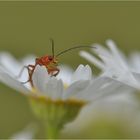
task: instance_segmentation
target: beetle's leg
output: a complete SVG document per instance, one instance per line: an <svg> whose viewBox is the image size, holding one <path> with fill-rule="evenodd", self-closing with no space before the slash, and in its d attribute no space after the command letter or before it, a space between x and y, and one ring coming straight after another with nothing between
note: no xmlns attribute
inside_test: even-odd
<svg viewBox="0 0 140 140"><path fill-rule="evenodd" d="M56 73L53 75L56 76L59 74L60 70L58 69L56 69Z"/></svg>
<svg viewBox="0 0 140 140"><path fill-rule="evenodd" d="M60 71L58 68L56 68L54 69L49 71L49 74L51 74L51 76L57 76ZM55 72L55 73L54 74L54 72Z"/></svg>
<svg viewBox="0 0 140 140"><path fill-rule="evenodd" d="M34 69L36 65L28 65L27 67Z"/></svg>
<svg viewBox="0 0 140 140"><path fill-rule="evenodd" d="M21 84L25 84L31 81L29 80L28 80L24 82L20 82Z"/></svg>
<svg viewBox="0 0 140 140"><path fill-rule="evenodd" d="M18 75L17 74L16 79L19 79L22 75L25 69L28 69L28 66L24 66L20 71Z"/></svg>
<svg viewBox="0 0 140 140"><path fill-rule="evenodd" d="M33 70L34 70L35 66L36 65L28 65L27 68L29 76L31 75Z"/></svg>
<svg viewBox="0 0 140 140"><path fill-rule="evenodd" d="M22 75L25 69L27 69L29 74L30 74L31 70L30 68L34 69L33 68L36 66L32 65L27 65L29 66L24 66L19 73L17 77L16 75L16 79L19 79Z"/></svg>
<svg viewBox="0 0 140 140"><path fill-rule="evenodd" d="M30 82L32 83L32 81L31 77L32 79L32 74L35 67L34 65L27 65L29 66L24 66L24 70L26 68L28 70L29 78L27 81L23 82L20 83L25 84L27 83Z"/></svg>

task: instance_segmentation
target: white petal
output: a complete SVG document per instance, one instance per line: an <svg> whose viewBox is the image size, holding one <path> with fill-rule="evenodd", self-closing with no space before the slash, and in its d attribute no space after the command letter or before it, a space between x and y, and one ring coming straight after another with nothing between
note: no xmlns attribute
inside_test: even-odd
<svg viewBox="0 0 140 140"><path fill-rule="evenodd" d="M21 58L21 61L24 66L30 65L28 64L33 65L35 64L35 60L36 56L34 55L29 55L25 56L22 60Z"/></svg>
<svg viewBox="0 0 140 140"><path fill-rule="evenodd" d="M102 76L92 81L85 91L80 94L79 97L79 98L84 99L88 99L88 101L90 97L94 97L99 96L98 93L100 89L107 86L107 85L113 80L107 77L102 77Z"/></svg>
<svg viewBox="0 0 140 140"><path fill-rule="evenodd" d="M120 92L120 88L125 86L121 83L119 83L116 81L113 82L108 83L108 84L97 91L98 95L97 93L96 96L89 96L88 99L91 100L96 100L101 98L102 96L102 98L110 95L111 94L116 94L115 90L116 91L119 89Z"/></svg>
<svg viewBox="0 0 140 140"><path fill-rule="evenodd" d="M15 79L6 73L0 71L0 81L10 87L15 89L16 90L21 92L25 94L25 93L29 93L29 91L25 86Z"/></svg>
<svg viewBox="0 0 140 140"><path fill-rule="evenodd" d="M111 54L112 54L115 62L115 59L117 63L118 61L118 64L122 66L123 68L128 69L126 62L126 58L125 57L118 49L115 43L111 40L107 40L106 43L110 49L111 50Z"/></svg>
<svg viewBox="0 0 140 140"><path fill-rule="evenodd" d="M34 72L32 77L33 83L33 84L37 90L43 93L47 92L46 91L46 86L47 82L50 80L50 75L48 73L46 68L42 66L37 65Z"/></svg>
<svg viewBox="0 0 140 140"><path fill-rule="evenodd" d="M19 73L20 70L22 66L21 65L10 53L5 52L1 52L0 55L0 65L4 67L6 71L8 71L11 75Z"/></svg>
<svg viewBox="0 0 140 140"><path fill-rule="evenodd" d="M24 71L21 76L17 78L17 76L18 76L20 72L23 67L23 65L13 57L10 53L6 52L1 52L0 55L0 65L1 69L0 67L1 71L3 68L3 71L15 79L18 79L20 81L27 81L28 79L28 74L27 70ZM30 84L28 82L25 86L29 88L30 88Z"/></svg>
<svg viewBox="0 0 140 140"><path fill-rule="evenodd" d="M99 60L89 53L85 51L80 51L80 56L81 56L89 61L94 64L101 69L103 69L104 71L105 67L104 64Z"/></svg>
<svg viewBox="0 0 140 140"><path fill-rule="evenodd" d="M107 44L110 49L111 50L106 49L100 45L96 44L95 47L96 45L96 49L93 48L92 50L101 58L106 66L107 67L117 66L122 69L122 68L128 70L127 65L125 62L125 58L119 51L116 47L114 43L110 40L109 41L108 39Z"/></svg>
<svg viewBox="0 0 140 140"><path fill-rule="evenodd" d="M99 54L98 55L103 61L106 67L106 70L103 71L106 71L106 76L109 76L110 78L117 77L116 79L119 81L124 83L125 85L126 83L130 86L132 86L138 89L139 89L139 85L135 78L131 72L128 65L127 64L126 59L123 54L120 53L113 41L109 40L108 39L107 44L110 49L110 51L106 49L101 46L99 46L99 44L97 49L94 49L95 53Z"/></svg>
<svg viewBox="0 0 140 140"><path fill-rule="evenodd" d="M32 140L35 134L35 130L36 132L35 127L34 129L32 125L27 126L24 130L23 130L17 133L10 137L12 138L9 139L20 140Z"/></svg>
<svg viewBox="0 0 140 140"><path fill-rule="evenodd" d="M113 79L121 82L137 89L140 89L139 83L131 72L127 71L122 71L124 70L121 71L113 69L107 69L109 70L105 72L104 75L109 77Z"/></svg>
<svg viewBox="0 0 140 140"><path fill-rule="evenodd" d="M90 101L91 99L92 101L95 100L97 101L99 99L113 95L122 94L126 94L131 92L134 91L134 88L131 87L125 84L118 81L112 80L108 85L102 88L98 91L98 96L90 96L88 97Z"/></svg>
<svg viewBox="0 0 140 140"><path fill-rule="evenodd" d="M61 98L61 96L63 92L63 84L61 80L57 80L55 77L51 77L48 73L45 67L39 66L37 66L33 74L33 83L36 89L42 94L46 96L48 96L52 98L53 99Z"/></svg>
<svg viewBox="0 0 140 140"><path fill-rule="evenodd" d="M64 84L69 85L71 82L71 77L73 73L73 70L71 69L72 68L66 65L62 65L58 68L60 68L60 71L58 75L57 74L57 79L62 79L63 83L66 83Z"/></svg>
<svg viewBox="0 0 140 140"><path fill-rule="evenodd" d="M92 46L95 48L92 48L92 51L96 53L97 55L101 55L105 56L110 57L110 53L108 49L99 44L93 44Z"/></svg>
<svg viewBox="0 0 140 140"><path fill-rule="evenodd" d="M5 68L0 65L0 72L4 72L8 74L8 73L5 69Z"/></svg>
<svg viewBox="0 0 140 140"><path fill-rule="evenodd" d="M46 85L46 95L50 97L55 100L58 99L56 100L62 99L63 89L63 85L62 80L58 80L54 77L52 77Z"/></svg>
<svg viewBox="0 0 140 140"><path fill-rule="evenodd" d="M133 74L136 80L140 83L140 73L133 72Z"/></svg>
<svg viewBox="0 0 140 140"><path fill-rule="evenodd" d="M99 56L102 61L101 62L103 63L104 67L99 67L103 72L106 68L107 70L108 65L109 67L111 63L111 67L113 63L113 66L117 64L115 62L114 64L114 59L112 55L109 51L110 50L108 50L97 44L95 45L96 47L96 49L92 49L92 52L93 50L96 54L97 55Z"/></svg>
<svg viewBox="0 0 140 140"><path fill-rule="evenodd" d="M140 71L140 53L138 52L134 52L132 53L131 54L129 60L129 64L132 71L139 73Z"/></svg>
<svg viewBox="0 0 140 140"><path fill-rule="evenodd" d="M69 98L76 97L77 94L79 94L85 90L88 86L90 82L88 81L90 80L85 80L83 81L79 81L75 82L69 86L66 90L63 95L63 99L68 99Z"/></svg>
<svg viewBox="0 0 140 140"><path fill-rule="evenodd" d="M88 65L84 66L83 65L79 65L75 72L74 73L71 80L73 82L71 83L81 80L91 80L92 76L92 72L90 67Z"/></svg>

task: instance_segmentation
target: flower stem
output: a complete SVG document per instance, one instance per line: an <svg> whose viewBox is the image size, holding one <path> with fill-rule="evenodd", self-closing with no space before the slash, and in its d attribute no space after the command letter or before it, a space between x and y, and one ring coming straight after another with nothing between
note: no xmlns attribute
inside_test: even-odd
<svg viewBox="0 0 140 140"><path fill-rule="evenodd" d="M46 126L46 138L49 139L57 139L58 138L60 129L57 127L58 126L51 123L50 125L49 122Z"/></svg>

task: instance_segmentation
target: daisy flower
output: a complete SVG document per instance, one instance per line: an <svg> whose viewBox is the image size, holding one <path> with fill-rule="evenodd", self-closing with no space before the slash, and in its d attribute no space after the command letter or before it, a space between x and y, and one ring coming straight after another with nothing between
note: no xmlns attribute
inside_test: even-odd
<svg viewBox="0 0 140 140"><path fill-rule="evenodd" d="M139 74L132 70L132 69L129 64L127 59L124 54L121 53L118 49L115 43L111 40L107 40L106 42L107 48L106 48L99 44L93 44L94 47L96 47L92 49L92 53L93 52L101 59L99 59L91 54L85 51L81 51L80 54L83 57L95 65L107 76L113 79L121 82L126 85L128 85L137 89L140 89L140 82L137 77L136 75ZM136 63L135 67L137 65ZM134 62L133 63L134 65Z"/></svg>
<svg viewBox="0 0 140 140"><path fill-rule="evenodd" d="M17 76L23 67L24 66L28 64L33 64L34 62L35 57L32 55L30 55L26 57L19 61L18 61L10 54L6 52L2 53L0 53L0 81L12 88L26 95L31 94L35 95L44 96L47 98L51 98L53 100L61 99L62 100L66 100L71 98L74 99L74 98L78 100L89 101L93 99L99 91L101 93L106 93L106 91L108 87L113 87L109 85L114 85L116 88L115 83L116 85L115 81L103 75L98 76L100 77L95 78L93 77L91 68L87 65L86 66L82 65L79 65L75 72L69 67L64 65L65 66L60 66L60 72L57 77L53 77L49 75L45 67L40 66L38 65L35 70L32 77L35 88L35 89L39 93L35 94L33 89L32 91L32 87L26 86L30 83L24 84L20 83L28 79L28 74L27 72L23 73L21 79L17 79L16 75Z"/></svg>
<svg viewBox="0 0 140 140"><path fill-rule="evenodd" d="M0 56L1 60L0 65L0 81L12 88L20 92L29 97L30 102L33 110L36 115L40 118L46 122L47 120L47 138L54 138L58 135L58 131L62 128L64 124L73 120L78 114L78 113L83 106L88 103L110 94L115 90L122 87L122 84L108 77L103 74L98 77L94 78L92 75L92 70L88 65L84 66L85 65L79 65L75 72L69 68L65 66L60 67L60 73L56 77L49 75L45 67L37 65L32 76L32 80L34 87L27 85L21 83L23 79L28 79L28 72L21 79L17 79L16 76L25 63L29 59L31 63L27 63L31 65L35 57L27 57L20 62L15 59L14 57L7 53L1 53Z"/></svg>
<svg viewBox="0 0 140 140"><path fill-rule="evenodd" d="M81 137L88 138L97 138L96 136L98 135L98 139L99 138L104 138L104 132L106 132L106 128L111 128L109 129L110 135L111 133L112 128L110 125L111 121L114 125L112 126L118 126L119 121L115 123L114 121L116 120L120 121L120 130L125 131L125 134L127 129L127 128L131 130L130 132L136 132L136 130L138 130L140 130L140 112L138 111L139 107L139 103L134 99L132 97L130 93L130 95L126 94L120 94L122 95L118 97L118 96L113 97L105 98L89 106L87 106L81 111L79 116L71 123L67 125L65 131L64 129L63 134L66 138L67 135L69 135L71 139L74 138L83 138ZM101 123L102 120L107 121L106 126L107 127L103 127L105 123ZM88 130L91 130L90 134L89 136ZM100 129L101 127L102 131ZM113 135L109 136L112 137L112 136ZM92 129L91 128L92 125ZM108 133L108 129L107 130ZM139 135L139 132L137 131L138 132Z"/></svg>

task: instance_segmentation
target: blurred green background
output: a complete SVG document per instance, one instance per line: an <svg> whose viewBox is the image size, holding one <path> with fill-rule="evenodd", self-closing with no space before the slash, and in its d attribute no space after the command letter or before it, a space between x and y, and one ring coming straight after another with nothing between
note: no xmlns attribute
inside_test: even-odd
<svg viewBox="0 0 140 140"><path fill-rule="evenodd" d="M58 52L64 49L77 45L89 45L96 42L100 43L104 43L106 39L110 38L117 42L120 48L127 53L131 51L138 50L140 49L140 19L139 15L140 11L140 2L97 2L93 1L89 2L49 2L0 2L0 51L7 51L11 53L16 57L19 58L23 57L28 54L34 54L40 56L51 53L50 43L49 38L53 38L55 42L55 51ZM0 138L7 138L17 131L21 129L29 123L37 121L30 110L28 102L25 97L7 87L0 83ZM104 137L104 130L108 130L106 138L112 137L117 138L127 138L127 133L121 132L120 128L117 125L115 130L113 123L113 134L111 125L106 125L110 123L99 123L99 127L97 124L90 128L89 129L94 131L94 133L87 134L85 137L102 138ZM58 62L68 64L75 68L79 63L88 63L83 59L78 56L78 50L65 54ZM39 137L43 137L41 133ZM74 137L80 137L80 133L79 135ZM96 134L94 130L98 131ZM81 137L84 137L82 134Z"/></svg>

